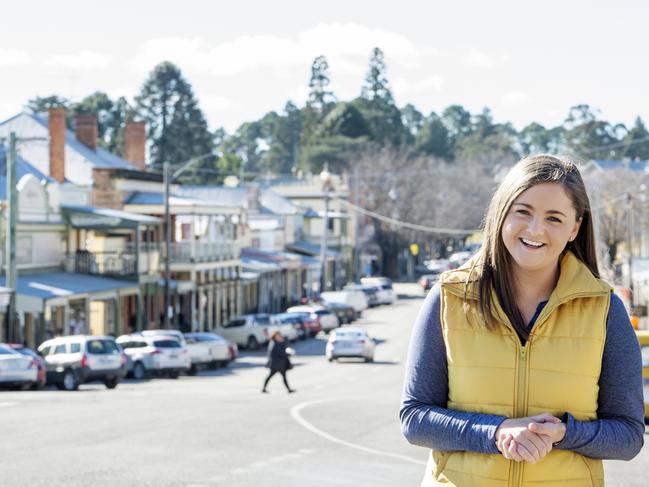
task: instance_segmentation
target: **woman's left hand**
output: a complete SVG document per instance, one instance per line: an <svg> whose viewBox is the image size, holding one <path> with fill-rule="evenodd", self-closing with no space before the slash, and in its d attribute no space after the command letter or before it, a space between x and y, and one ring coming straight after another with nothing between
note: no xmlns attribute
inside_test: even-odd
<svg viewBox="0 0 649 487"><path fill-rule="evenodd" d="M535 422L531 422L528 426L529 431L537 434L546 436L550 438L553 444L554 444L562 440L565 436L566 431L566 427L565 423L559 422L545 422L541 423Z"/></svg>

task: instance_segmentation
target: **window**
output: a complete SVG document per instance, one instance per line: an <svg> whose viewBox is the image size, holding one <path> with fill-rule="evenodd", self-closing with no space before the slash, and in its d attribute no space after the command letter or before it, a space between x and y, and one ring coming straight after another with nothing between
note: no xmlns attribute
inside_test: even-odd
<svg viewBox="0 0 649 487"><path fill-rule="evenodd" d="M81 344L79 343L72 343L71 346L70 353L79 353L81 350Z"/></svg>
<svg viewBox="0 0 649 487"><path fill-rule="evenodd" d="M66 345L64 344L61 344L57 345L52 353L53 354L61 354L66 353Z"/></svg>
<svg viewBox="0 0 649 487"><path fill-rule="evenodd" d="M12 355L14 354L13 350L10 349L6 347L0 346L0 355Z"/></svg>
<svg viewBox="0 0 649 487"><path fill-rule="evenodd" d="M245 325L246 321L245 319L236 319L231 321L224 326L226 328L230 328L241 327Z"/></svg>
<svg viewBox="0 0 649 487"><path fill-rule="evenodd" d="M333 233L334 227L334 222L333 218L329 218L328 221L328 226L327 224L328 231L332 231Z"/></svg>
<svg viewBox="0 0 649 487"><path fill-rule="evenodd" d="M157 340L153 342L153 345L158 348L181 348L181 344L177 341L175 340L169 339L167 340Z"/></svg>
<svg viewBox="0 0 649 487"><path fill-rule="evenodd" d="M108 340L101 340L95 339L87 341L86 348L87 352L91 354L118 354L119 350L115 342Z"/></svg>

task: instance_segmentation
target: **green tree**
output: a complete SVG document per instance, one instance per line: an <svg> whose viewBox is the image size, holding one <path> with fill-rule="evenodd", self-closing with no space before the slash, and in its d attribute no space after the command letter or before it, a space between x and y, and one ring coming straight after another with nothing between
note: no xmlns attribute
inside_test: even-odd
<svg viewBox="0 0 649 487"><path fill-rule="evenodd" d="M564 140L563 127L560 126L549 129L538 123L532 122L522 129L518 135L518 142L520 149L522 155L526 155L544 153L556 153L563 152Z"/></svg>
<svg viewBox="0 0 649 487"><path fill-rule="evenodd" d="M326 57L321 55L315 58L311 67L311 75L309 83L309 94L307 104L319 112L323 117L328 110L336 101L333 92L328 89L330 82L329 66Z"/></svg>
<svg viewBox="0 0 649 487"><path fill-rule="evenodd" d="M449 160L453 155L448 130L442 120L435 112L431 112L431 114L425 119L421 128L416 134L414 146L417 153L438 157Z"/></svg>
<svg viewBox="0 0 649 487"><path fill-rule="evenodd" d="M564 122L564 126L567 149L574 155L582 159L598 159L617 158L618 146L619 140L616 133L619 127L597 118L597 112L585 103L571 107L568 115Z"/></svg>
<svg viewBox="0 0 649 487"><path fill-rule="evenodd" d="M194 157L214 151L214 142L202 112L199 107L190 84L186 81L178 67L169 62L164 62L156 66L145 82L136 98L136 105L138 113L147 123L151 146L151 161L155 164L160 164L166 161L173 163L186 161ZM214 167L214 159L204 159L197 167Z"/></svg>
<svg viewBox="0 0 649 487"><path fill-rule="evenodd" d="M47 113L49 108L61 107L68 108L70 107L70 102L67 98L53 94L45 97L41 97L37 96L27 101L26 108L27 110L35 114Z"/></svg>
<svg viewBox="0 0 649 487"><path fill-rule="evenodd" d="M426 119L422 113L412 104L408 104L401 109L402 118L402 122L408 134L408 143L412 143L415 139L419 131L421 130L425 123Z"/></svg>
<svg viewBox="0 0 649 487"><path fill-rule="evenodd" d="M370 58L368 71L361 92L361 96L352 102L360 110L368 124L374 141L382 145L400 146L408 141L408 132L404 125L401 112L395 104L389 85L387 77L387 69L384 58L384 54L380 48L374 47Z"/></svg>
<svg viewBox="0 0 649 487"><path fill-rule="evenodd" d="M632 128L626 133L622 139L623 147L620 148L621 155L624 157L628 157L634 159L638 158L639 159L645 160L649 159L649 134L644 123L640 117L637 117Z"/></svg>

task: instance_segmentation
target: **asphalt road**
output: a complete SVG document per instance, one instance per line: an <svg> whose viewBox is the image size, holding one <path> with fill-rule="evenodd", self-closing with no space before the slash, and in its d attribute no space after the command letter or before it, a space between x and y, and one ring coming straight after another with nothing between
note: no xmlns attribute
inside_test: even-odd
<svg viewBox="0 0 649 487"><path fill-rule="evenodd" d="M229 368L174 380L125 381L112 391L98 385L87 385L72 393L50 390L34 392L0 392L0 487L114 486L197 487L219 486L242 487L356 487L361 486L384 487L418 486L428 452L408 444L399 432L398 409L409 332L422 300L415 285L396 285L400 294L414 296L393 305L368 310L356 324L366 327L378 341L374 363L367 364L356 361L329 363L324 359L324 338L296 343L295 368L289 372L289 381L298 393L287 395L279 376L272 379L267 396L259 392L266 373L263 353L245 353ZM649 477L648 446L631 462L606 462L607 486L647 486Z"/></svg>

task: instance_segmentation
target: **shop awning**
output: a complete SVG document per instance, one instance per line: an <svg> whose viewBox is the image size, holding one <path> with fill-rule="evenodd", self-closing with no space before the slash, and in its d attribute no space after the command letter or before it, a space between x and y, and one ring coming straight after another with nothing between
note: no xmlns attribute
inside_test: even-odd
<svg viewBox="0 0 649 487"><path fill-rule="evenodd" d="M286 245L287 250L297 253L302 254L309 256L320 256L320 245L311 243L304 240L299 240L295 242ZM330 257L338 258L342 256L342 254L327 248L326 254Z"/></svg>
<svg viewBox="0 0 649 487"><path fill-rule="evenodd" d="M58 300L60 304L64 304L67 300L88 297L96 299L104 298L111 293L122 295L136 294L138 290L138 283L130 281L125 281L104 277L77 273L59 272L47 272L22 275L18 275L16 290L17 307L20 311L33 312L42 312L47 301L54 305ZM0 285L4 286L6 282L6 276L0 276Z"/></svg>
<svg viewBox="0 0 649 487"><path fill-rule="evenodd" d="M87 206L67 205L62 205L61 208L63 215L73 228L90 228L95 229L128 228L136 229L140 226L153 225L160 225L161 219L156 217L106 208L99 208Z"/></svg>
<svg viewBox="0 0 649 487"><path fill-rule="evenodd" d="M298 257L294 254L278 251L267 251L254 248L241 248L241 258L244 263L245 259L277 264L281 269L292 270L296 270L301 268L301 263Z"/></svg>

